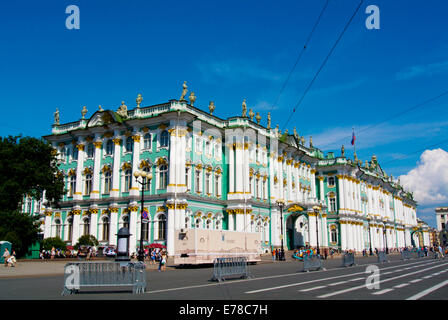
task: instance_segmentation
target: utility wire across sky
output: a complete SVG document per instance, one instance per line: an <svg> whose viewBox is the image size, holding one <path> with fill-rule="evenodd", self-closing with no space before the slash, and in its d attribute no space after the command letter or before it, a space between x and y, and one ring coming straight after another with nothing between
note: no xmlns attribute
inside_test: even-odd
<svg viewBox="0 0 448 320"><path fill-rule="evenodd" d="M297 109L300 105L313 84L316 79L326 64L331 55L348 28L354 18L359 10L364 0L361 0L358 6L346 24L344 28L334 44L333 45L323 62L308 85L303 94L296 105L295 106L292 111L286 122L282 128L282 131L286 128L289 122Z"/></svg>
<svg viewBox="0 0 448 320"><path fill-rule="evenodd" d="M307 48L312 36L318 25L322 17L322 16L328 5L330 0L327 0L316 21L312 29L305 42L305 43L294 64L282 86L282 87L274 103L271 108L271 112L274 109L278 102L290 78L301 58L304 52Z"/></svg>

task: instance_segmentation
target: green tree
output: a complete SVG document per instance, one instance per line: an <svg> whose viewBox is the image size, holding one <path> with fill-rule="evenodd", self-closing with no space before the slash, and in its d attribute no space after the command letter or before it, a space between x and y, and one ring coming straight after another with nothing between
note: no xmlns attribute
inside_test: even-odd
<svg viewBox="0 0 448 320"><path fill-rule="evenodd" d="M98 240L92 235L84 235L80 237L74 247L78 250L81 246L98 246L99 244Z"/></svg>
<svg viewBox="0 0 448 320"><path fill-rule="evenodd" d="M66 245L64 241L61 238L57 237L50 237L52 238L47 238L43 239L42 244L42 249L45 250L51 250L52 248L59 249L63 251L67 250L66 249Z"/></svg>
<svg viewBox="0 0 448 320"><path fill-rule="evenodd" d="M44 190L47 201L46 206L58 207L64 191L64 184L63 177L58 171L56 154L54 148L46 140L29 137L10 136L0 139L0 236L0 240L10 241L18 256L25 254L29 246L37 241L37 234L39 230L39 217L21 212L20 204L26 194L37 200L41 200Z"/></svg>

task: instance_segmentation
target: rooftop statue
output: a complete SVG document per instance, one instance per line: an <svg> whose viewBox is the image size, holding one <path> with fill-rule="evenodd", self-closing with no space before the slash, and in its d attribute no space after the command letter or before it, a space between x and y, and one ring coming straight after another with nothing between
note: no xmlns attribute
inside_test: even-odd
<svg viewBox="0 0 448 320"><path fill-rule="evenodd" d="M196 97L194 93L195 92L191 92L189 98L191 107L192 105L193 107L196 99Z"/></svg>
<svg viewBox="0 0 448 320"><path fill-rule="evenodd" d="M54 114L54 124L59 125L60 123L59 112L58 108L56 108L56 112Z"/></svg>
<svg viewBox="0 0 448 320"><path fill-rule="evenodd" d="M313 148L313 145L312 136L310 136L310 141L309 142L310 148Z"/></svg>
<svg viewBox="0 0 448 320"><path fill-rule="evenodd" d="M185 98L186 95L188 90L186 89L188 88L186 84L186 81L184 81L183 86L182 95L181 93L180 101L186 101Z"/></svg>
<svg viewBox="0 0 448 320"><path fill-rule="evenodd" d="M99 110L97 111L103 112L104 110L100 104L99 106Z"/></svg>
<svg viewBox="0 0 448 320"><path fill-rule="evenodd" d="M128 113L126 112L128 112L127 107L124 102L123 100L122 102L116 113L120 115L120 116L125 118L128 117Z"/></svg>
<svg viewBox="0 0 448 320"><path fill-rule="evenodd" d="M247 117L247 110L246 99L244 99L242 105L242 117L245 118Z"/></svg>
<svg viewBox="0 0 448 320"><path fill-rule="evenodd" d="M271 129L271 117L270 112L268 112L267 119L267 129Z"/></svg>
<svg viewBox="0 0 448 320"><path fill-rule="evenodd" d="M345 149L344 145L342 145L341 150L341 157L345 157Z"/></svg>

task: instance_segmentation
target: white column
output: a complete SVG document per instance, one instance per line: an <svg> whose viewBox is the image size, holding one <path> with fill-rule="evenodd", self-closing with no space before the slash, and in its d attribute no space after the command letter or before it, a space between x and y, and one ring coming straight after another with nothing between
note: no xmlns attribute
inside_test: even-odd
<svg viewBox="0 0 448 320"><path fill-rule="evenodd" d="M130 207L129 208L130 212L129 214L130 218L129 225L130 230L129 231L131 235L129 239L129 250L131 254L135 252L136 254L137 239L138 237L139 240L140 236L137 232L137 225L139 221L137 214L138 207L136 206L132 206Z"/></svg>
<svg viewBox="0 0 448 320"><path fill-rule="evenodd" d="M99 199L100 193L100 168L101 162L102 142L100 141L96 141L93 143L95 147L94 159L93 180L92 190L91 195L91 199ZM99 139L99 137L96 138Z"/></svg>
<svg viewBox="0 0 448 320"><path fill-rule="evenodd" d="M173 256L174 254L174 216L175 214L174 205L170 205L168 208L167 227L167 252L169 256Z"/></svg>
<svg viewBox="0 0 448 320"><path fill-rule="evenodd" d="M341 231L340 236L341 246L341 250L346 250L348 249L347 236L347 222L343 221L340 221L340 227Z"/></svg>
<svg viewBox="0 0 448 320"><path fill-rule="evenodd" d="M310 246L315 247L316 247L317 242L316 233L316 221L317 217L314 211L312 210L308 210L309 226L308 224L309 232L309 238Z"/></svg>
<svg viewBox="0 0 448 320"><path fill-rule="evenodd" d="M90 220L90 234L94 236L97 240L98 238L98 209L93 209L92 211L91 209Z"/></svg>
<svg viewBox="0 0 448 320"><path fill-rule="evenodd" d="M85 144L81 143L75 146L78 148L78 149L77 171L76 172L76 191L74 195L74 200L82 200L83 184L83 179L82 181L83 174L82 174L85 155Z"/></svg>
<svg viewBox="0 0 448 320"><path fill-rule="evenodd" d="M338 183L338 191L339 205L339 209L344 209L346 204L345 203L345 199L344 195L345 193L343 181L343 175L337 175ZM343 213L346 211L344 210L339 210L339 213Z"/></svg>
<svg viewBox="0 0 448 320"><path fill-rule="evenodd" d="M44 234L44 238L48 238L51 237L51 228L52 216L47 214L46 213L45 221Z"/></svg>
<svg viewBox="0 0 448 320"><path fill-rule="evenodd" d="M118 231L118 208L110 208L110 219L109 238L109 244L112 245L117 245L117 237L116 235Z"/></svg>
<svg viewBox="0 0 448 320"><path fill-rule="evenodd" d="M133 135L132 138L134 142L133 144L132 165L132 174L139 170L140 148L140 144L141 136L139 135ZM132 184L129 193L130 196L137 196L139 195L140 185L137 181L136 183L134 176L133 175L131 176Z"/></svg>
<svg viewBox="0 0 448 320"><path fill-rule="evenodd" d="M73 232L72 243L73 245L76 244L80 236L80 222L81 210L74 210L73 221Z"/></svg>
<svg viewBox="0 0 448 320"><path fill-rule="evenodd" d="M120 178L121 148L121 141L122 141L120 137L116 137L113 139L114 145L114 152L113 167L112 184L112 188L110 193L110 197L118 197L120 192L119 193L120 181L121 176Z"/></svg>

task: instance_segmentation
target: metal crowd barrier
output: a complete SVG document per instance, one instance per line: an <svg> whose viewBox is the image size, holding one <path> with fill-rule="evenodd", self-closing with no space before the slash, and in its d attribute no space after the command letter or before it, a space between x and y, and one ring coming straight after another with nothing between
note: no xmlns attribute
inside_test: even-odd
<svg viewBox="0 0 448 320"><path fill-rule="evenodd" d="M345 267L357 265L355 263L355 260L354 253L345 253L343 257L343 262L342 266Z"/></svg>
<svg viewBox="0 0 448 320"><path fill-rule="evenodd" d="M412 258L411 253L411 252L407 250L403 250L401 253L401 259L404 260L408 260Z"/></svg>
<svg viewBox="0 0 448 320"><path fill-rule="evenodd" d="M226 277L233 276L239 276L242 278L249 278L250 276L248 265L247 257L228 257L224 258L214 258L214 271L213 276L211 280L216 280L220 282L226 279Z"/></svg>
<svg viewBox="0 0 448 320"><path fill-rule="evenodd" d="M309 269L320 270L325 270L325 268L323 266L322 261L319 255L315 255L309 256L311 255L305 255L303 259L304 264L303 266L303 270L304 272L308 272L311 270Z"/></svg>
<svg viewBox="0 0 448 320"><path fill-rule="evenodd" d="M66 264L64 272L64 288L62 294L63 295L78 293L81 288L96 287L115 287L132 286L133 294L144 293L146 289L146 275L144 263L140 262L135 263L133 262L76 262Z"/></svg>
<svg viewBox="0 0 448 320"><path fill-rule="evenodd" d="M385 251L379 251L378 254L378 263L389 262L387 259L387 255Z"/></svg>

